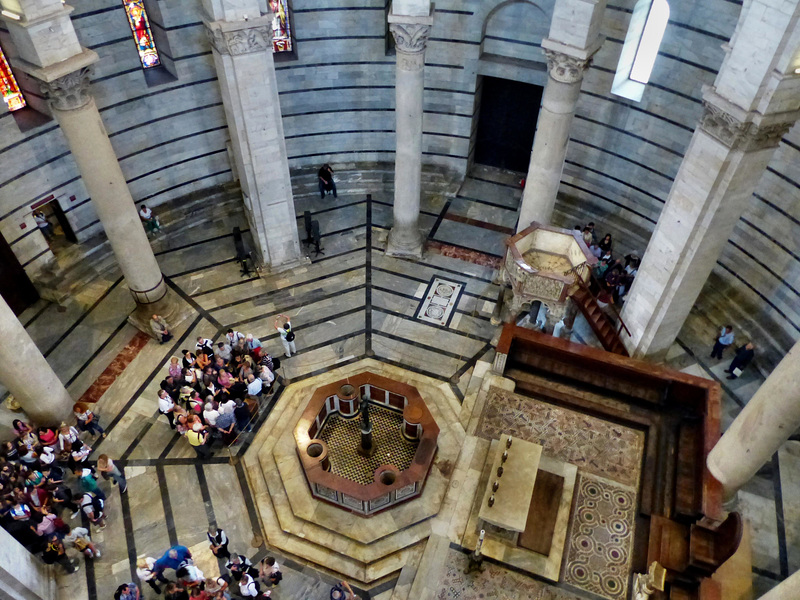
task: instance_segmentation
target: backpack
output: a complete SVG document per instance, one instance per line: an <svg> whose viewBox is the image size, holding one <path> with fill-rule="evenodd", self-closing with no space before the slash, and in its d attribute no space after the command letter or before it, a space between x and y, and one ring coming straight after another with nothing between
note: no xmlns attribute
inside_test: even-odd
<svg viewBox="0 0 800 600"><path fill-rule="evenodd" d="M90 492L84 495L90 495L91 501L92 511L96 516L102 513L104 505L104 502L97 496L94 493ZM88 505L82 502L81 504L81 508Z"/></svg>

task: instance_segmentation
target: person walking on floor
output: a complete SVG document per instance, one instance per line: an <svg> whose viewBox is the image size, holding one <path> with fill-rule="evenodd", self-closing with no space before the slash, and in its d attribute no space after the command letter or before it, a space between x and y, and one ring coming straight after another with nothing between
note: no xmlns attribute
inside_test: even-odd
<svg viewBox="0 0 800 600"><path fill-rule="evenodd" d="M742 373L743 369L747 367L754 357L754 346L752 342L750 342L736 349L736 354L729 367L725 372L728 373L727 379L732 380L738 378Z"/></svg>
<svg viewBox="0 0 800 600"><path fill-rule="evenodd" d="M127 490L127 482L122 472L106 454L102 454L98 457L97 468L105 480L112 479L113 483L119 485L120 493L125 493Z"/></svg>
<svg viewBox="0 0 800 600"><path fill-rule="evenodd" d="M168 421L171 428L175 430L174 416L175 404L169 393L166 390L162 389L158 393L158 407L160 414L167 416Z"/></svg>
<svg viewBox="0 0 800 600"><path fill-rule="evenodd" d="M60 563L69 575L75 572L81 567L75 565L68 557L63 543L57 534L53 533L48 538L47 545L41 559L47 564L51 564Z"/></svg>
<svg viewBox="0 0 800 600"><path fill-rule="evenodd" d="M727 325L721 328L720 333L715 343L711 353L711 358L722 359L722 354L724 349L732 345L734 341L733 327L731 325Z"/></svg>
<svg viewBox="0 0 800 600"><path fill-rule="evenodd" d="M141 582L145 582L159 595L163 592L157 582L169 583L169 580L164 577L162 572L157 572L154 567L155 567L156 559L149 557L139 557L137 561L137 576Z"/></svg>
<svg viewBox="0 0 800 600"><path fill-rule="evenodd" d="M186 437L190 444L194 449L198 457L202 459L207 459L211 456L210 441L210 437L208 431L200 425L196 425L190 430L186 432Z"/></svg>
<svg viewBox="0 0 800 600"><path fill-rule="evenodd" d="M275 326L280 335L282 344L287 358L292 356L292 353L297 353L295 342L295 337L289 317L285 315L279 315L279 317L276 321ZM281 324L281 317L285 321Z"/></svg>

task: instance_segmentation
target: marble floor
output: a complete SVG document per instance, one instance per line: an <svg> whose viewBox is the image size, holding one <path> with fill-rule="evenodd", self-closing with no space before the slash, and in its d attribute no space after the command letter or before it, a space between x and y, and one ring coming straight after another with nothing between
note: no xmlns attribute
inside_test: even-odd
<svg viewBox="0 0 800 600"><path fill-rule="evenodd" d="M364 172L340 169L339 199L319 199L314 174L301 174L293 181L299 224L306 209L322 224L324 254L289 272L243 278L235 261L231 228L247 226L234 190L219 194L213 203L199 203L186 215L175 205L159 208L165 232L151 241L168 282L193 309L193 315L176 327L176 339L166 345L136 343L136 332L125 320L133 304L117 269L113 266L87 282L61 305L40 301L21 315L22 322L75 399L91 390L108 437L94 447L122 463L131 484L126 495L109 489L107 530L95 534L104 556L75 575L59 577L61 598L79 600L109 597L118 584L132 579L137 555L158 555L176 541L190 547L206 576L220 570L204 539L208 524L223 526L231 539L231 549L260 560L268 551L261 536L250 488L239 458L251 445L249 434L202 464L156 411L156 393L169 359L199 335L215 338L229 326L258 336L272 355L283 355L273 323L279 312L292 315L299 353L284 362L274 396L264 403L255 426L265 421L288 381L295 382L368 356L437 380L463 402L476 363L493 360L492 338L498 331L489 321L499 289L491 280L504 238L515 228L520 192L516 175L478 167L459 188L425 174L424 181L434 190L423 198L421 223L430 245L421 261L398 260L385 255L384 249L391 218L391 166ZM800 566L799 442L790 442L739 495L740 508L752 527L753 584L757 597ZM493 564L475 578L458 577L465 558L459 547L439 555L446 562L442 577L429 584L439 598L591 598L595 595L553 587ZM694 310L667 360L674 367L720 381L724 389L723 421L727 426L760 385L760 375L752 370L734 382L724 379L725 362L708 359L708 343L717 324L703 312ZM285 577L274 598L326 598L333 575L279 554ZM464 284L446 326L415 318L428 286L435 277ZM361 596L386 600L406 585L409 574L404 571ZM587 326L576 323L574 341L597 344ZM15 416L0 410L0 430ZM116 360L126 360L124 369L115 368Z"/></svg>

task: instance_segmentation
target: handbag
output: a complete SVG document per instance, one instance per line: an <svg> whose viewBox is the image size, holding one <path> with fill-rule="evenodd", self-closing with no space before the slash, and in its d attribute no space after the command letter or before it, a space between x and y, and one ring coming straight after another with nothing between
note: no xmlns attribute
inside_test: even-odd
<svg viewBox="0 0 800 600"><path fill-rule="evenodd" d="M733 369L732 373L735 377L739 377L743 373L742 369L738 368Z"/></svg>

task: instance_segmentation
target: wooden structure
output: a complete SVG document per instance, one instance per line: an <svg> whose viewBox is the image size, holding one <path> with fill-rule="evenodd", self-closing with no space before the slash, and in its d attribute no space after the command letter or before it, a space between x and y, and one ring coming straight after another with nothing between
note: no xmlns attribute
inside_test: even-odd
<svg viewBox="0 0 800 600"><path fill-rule="evenodd" d="M653 364L567 341L509 324L505 326L499 341L494 366L495 371L515 380L517 393L528 394L553 403L645 431L646 440L639 494L640 502L636 531L634 572L644 572L654 560L666 568L667 591L654 594L653 599L676 598L712 600L717 586L709 577L737 548L741 537L741 521L738 514L726 515L722 507L722 488L706 468L706 457L720 437L720 388L718 383Z"/></svg>

